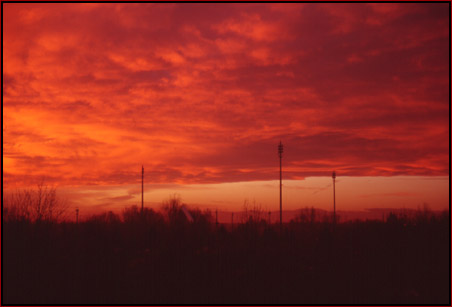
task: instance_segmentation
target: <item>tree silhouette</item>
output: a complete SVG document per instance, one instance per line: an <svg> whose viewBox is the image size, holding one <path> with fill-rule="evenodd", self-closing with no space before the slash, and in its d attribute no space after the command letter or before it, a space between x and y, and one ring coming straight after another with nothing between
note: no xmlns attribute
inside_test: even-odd
<svg viewBox="0 0 452 307"><path fill-rule="evenodd" d="M20 189L4 195L3 200L3 208L4 220L10 221L8 220L39 222L43 221L52 222L58 221L66 212L68 208L67 202L58 197L56 188L45 184L41 182L35 188L25 189Z"/></svg>

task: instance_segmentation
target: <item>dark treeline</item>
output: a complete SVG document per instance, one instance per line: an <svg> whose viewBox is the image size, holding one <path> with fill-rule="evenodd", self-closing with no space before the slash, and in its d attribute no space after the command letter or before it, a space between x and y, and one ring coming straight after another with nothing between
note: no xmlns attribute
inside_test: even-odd
<svg viewBox="0 0 452 307"><path fill-rule="evenodd" d="M437 214L425 211L411 217L392 214L384 221L359 221L334 224L326 220L317 221L308 211L302 216L284 225L281 233L278 224L269 224L262 218L250 215L241 223L230 225L217 224L209 211L191 210L192 222L187 219L179 201L169 201L162 213L146 208L142 214L137 207L128 208L121 216L110 213L98 215L79 223L10 218L3 221L2 304L249 304L448 304L450 292L449 213Z"/></svg>

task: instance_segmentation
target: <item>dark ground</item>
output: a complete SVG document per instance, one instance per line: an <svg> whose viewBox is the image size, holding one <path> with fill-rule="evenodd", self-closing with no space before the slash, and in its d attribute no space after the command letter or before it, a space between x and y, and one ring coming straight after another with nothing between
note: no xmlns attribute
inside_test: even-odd
<svg viewBox="0 0 452 307"><path fill-rule="evenodd" d="M264 221L238 224L231 230L210 222L209 217L198 214L192 224L178 216L166 220L153 213L145 218L129 217L125 223L112 216L104 215L82 223L33 223L25 221L9 221L3 223L2 242L2 304L242 304L450 304L450 240L449 213L438 216L422 216L409 220L391 215L386 222L369 221L334 224L324 222L287 223L279 234L279 225L267 225Z"/></svg>

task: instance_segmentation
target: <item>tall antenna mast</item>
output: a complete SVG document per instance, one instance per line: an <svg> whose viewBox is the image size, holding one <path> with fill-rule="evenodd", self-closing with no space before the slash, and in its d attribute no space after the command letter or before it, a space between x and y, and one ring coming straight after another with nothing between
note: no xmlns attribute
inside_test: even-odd
<svg viewBox="0 0 452 307"><path fill-rule="evenodd" d="M280 144L278 146L278 152L280 160L280 229L282 229L282 161L283 145L281 141L280 140Z"/></svg>
<svg viewBox="0 0 452 307"><path fill-rule="evenodd" d="M144 168L142 164L142 193L141 208L141 213L143 213L144 207L144 192L143 194L144 190L143 188L144 186Z"/></svg>
<svg viewBox="0 0 452 307"><path fill-rule="evenodd" d="M334 170L332 174L333 184L333 211L334 209L333 214L333 222L335 225L336 221L336 213L335 196L335 185L336 173Z"/></svg>

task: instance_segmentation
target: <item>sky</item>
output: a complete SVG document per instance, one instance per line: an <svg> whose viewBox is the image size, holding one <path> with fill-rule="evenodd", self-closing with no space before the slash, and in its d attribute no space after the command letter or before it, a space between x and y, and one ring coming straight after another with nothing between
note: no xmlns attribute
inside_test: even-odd
<svg viewBox="0 0 452 307"><path fill-rule="evenodd" d="M449 3L397 3L195 4L91 3L85 4L3 3L3 187L14 189L34 185L42 180L57 187L73 205L102 209L117 208L140 201L141 165L145 168L145 195L147 204L157 204L175 192L191 204L233 210L242 208L245 198L276 209L278 200L279 162L276 145L281 141L284 145L283 164L284 196L290 210L310 203L326 209L331 207L331 172L336 169L344 210L374 207L416 207L425 202L435 209L448 209L449 165Z"/></svg>

